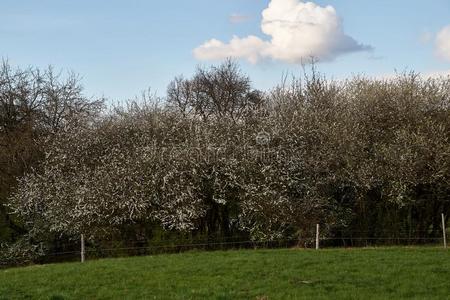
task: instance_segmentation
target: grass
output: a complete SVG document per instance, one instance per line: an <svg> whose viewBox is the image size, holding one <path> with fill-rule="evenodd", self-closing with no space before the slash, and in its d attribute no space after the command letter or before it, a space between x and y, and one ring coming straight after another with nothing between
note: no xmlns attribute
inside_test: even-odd
<svg viewBox="0 0 450 300"><path fill-rule="evenodd" d="M29 266L31 267L7 269L0 271L0 299L303 299L436 299L450 299L450 251L436 248L410 248L342 249L318 250L258 250L207 252L194 252L179 254L89 261L84 264L74 263Z"/></svg>

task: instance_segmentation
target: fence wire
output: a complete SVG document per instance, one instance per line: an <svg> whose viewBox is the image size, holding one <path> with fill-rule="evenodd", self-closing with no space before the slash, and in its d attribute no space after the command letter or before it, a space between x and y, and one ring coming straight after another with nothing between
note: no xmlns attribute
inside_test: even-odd
<svg viewBox="0 0 450 300"><path fill-rule="evenodd" d="M217 241L208 241L189 243L175 243L159 244L149 245L150 240L134 241L112 240L86 243L85 248L85 254L88 259L150 255L179 253L196 250L210 251L225 250L254 249L311 248L315 248L315 237L311 236L300 239L254 240L227 240L227 238ZM443 237L356 237L347 236L343 237L320 237L320 248L344 248L380 246L403 246L426 245L435 246L442 245L443 241ZM67 251L56 251L46 254L42 261L47 262L72 261L79 260L81 253L81 248L79 243L73 242L74 243L65 244L60 248L71 249ZM142 246L125 245L134 243Z"/></svg>

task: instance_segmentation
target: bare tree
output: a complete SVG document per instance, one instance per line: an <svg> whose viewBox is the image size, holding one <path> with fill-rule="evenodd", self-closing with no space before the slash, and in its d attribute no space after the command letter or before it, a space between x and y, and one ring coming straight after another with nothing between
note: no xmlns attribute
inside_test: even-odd
<svg viewBox="0 0 450 300"><path fill-rule="evenodd" d="M178 110L184 114L193 113L200 116L205 120L212 118L227 118L236 121L243 117L248 112L262 103L262 93L251 88L251 81L247 76L243 75L236 62L230 59L218 66L207 69L199 67L191 80L178 77L170 83L167 94L168 102Z"/></svg>

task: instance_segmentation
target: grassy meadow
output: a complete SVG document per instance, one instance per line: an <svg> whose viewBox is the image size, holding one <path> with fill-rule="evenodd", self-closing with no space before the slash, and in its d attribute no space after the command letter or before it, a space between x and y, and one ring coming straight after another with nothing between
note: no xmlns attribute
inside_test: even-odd
<svg viewBox="0 0 450 300"><path fill-rule="evenodd" d="M67 263L0 270L0 299L312 299L450 299L450 252L443 249L427 247L404 248L328 249L319 251L293 249L202 252L89 261L84 264L78 263Z"/></svg>

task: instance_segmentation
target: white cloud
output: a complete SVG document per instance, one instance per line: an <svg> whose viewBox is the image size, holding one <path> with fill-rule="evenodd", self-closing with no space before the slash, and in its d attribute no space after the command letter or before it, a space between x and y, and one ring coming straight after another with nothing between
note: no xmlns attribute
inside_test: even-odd
<svg viewBox="0 0 450 300"><path fill-rule="evenodd" d="M435 42L436 52L438 56L444 60L450 61L450 24L439 31L436 36Z"/></svg>
<svg viewBox="0 0 450 300"><path fill-rule="evenodd" d="M434 34L428 31L422 31L420 34L419 39L420 43L424 45L428 44L433 39L434 35Z"/></svg>
<svg viewBox="0 0 450 300"><path fill-rule="evenodd" d="M251 19L251 17L250 16L234 13L230 15L229 18L230 23L236 24L245 22Z"/></svg>
<svg viewBox="0 0 450 300"><path fill-rule="evenodd" d="M228 44L216 39L209 40L194 50L194 56L201 60L216 60L230 57L247 59L253 64L264 58L268 58L293 63L298 63L313 56L320 60L332 60L337 56L341 54L358 51L369 51L372 47L363 45L344 33L342 21L332 6L323 7L311 2L303 2L299 0L271 0L268 7L262 12L262 21L261 28L263 33L271 37L267 41L255 36L241 38L234 36Z"/></svg>
<svg viewBox="0 0 450 300"><path fill-rule="evenodd" d="M249 36L245 38L241 38L234 36L228 44L226 44L216 39L211 39L199 47L194 50L195 57L202 60L212 60L228 58L228 57L243 58L247 59L250 63L256 63L263 57L263 53L270 44L261 40L261 39L255 36Z"/></svg>

